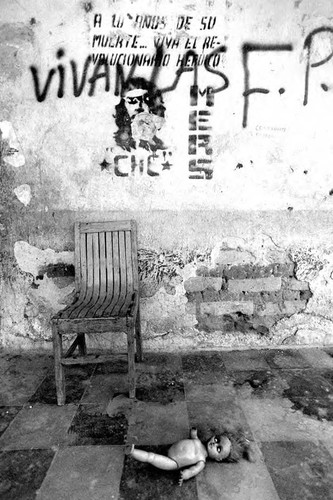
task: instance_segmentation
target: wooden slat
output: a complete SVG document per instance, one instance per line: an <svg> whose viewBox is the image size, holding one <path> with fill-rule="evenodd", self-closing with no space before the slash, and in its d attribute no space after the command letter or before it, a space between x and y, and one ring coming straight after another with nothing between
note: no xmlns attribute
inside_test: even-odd
<svg viewBox="0 0 333 500"><path fill-rule="evenodd" d="M90 280L92 280L92 284L87 291L86 297L83 302L84 306L77 311L77 315L81 317L89 316L89 311L97 301L99 296L100 279L99 276L99 242L98 233L89 234L86 239L89 240L89 246L90 244L90 236L92 240L91 253L87 252L89 259L89 268L88 275L90 272Z"/></svg>
<svg viewBox="0 0 333 500"><path fill-rule="evenodd" d="M132 261L133 277L134 289L135 291L139 291L138 267L138 254L137 233L137 227L136 223L133 219L131 222L131 255Z"/></svg>
<svg viewBox="0 0 333 500"><path fill-rule="evenodd" d="M104 311L111 301L113 296L114 277L113 264L113 249L112 236L112 232L108 231L105 233L106 245L105 249L106 251L106 294L100 302L100 306L96 309L95 314L96 317L102 317Z"/></svg>
<svg viewBox="0 0 333 500"><path fill-rule="evenodd" d="M132 297L134 288L133 278L132 257L131 231L125 231L125 250L126 272L126 298L120 310L120 314L126 314L130 305L132 301Z"/></svg>
<svg viewBox="0 0 333 500"><path fill-rule="evenodd" d="M125 237L126 266L127 280L127 293L132 292L134 288L133 274L132 259L132 251L131 232L126 230Z"/></svg>
<svg viewBox="0 0 333 500"><path fill-rule="evenodd" d="M80 224L81 223L77 222L74 225L74 230L75 252L75 285L76 291L79 295L80 290L81 280L81 272L80 274L81 266L80 244Z"/></svg>
<svg viewBox="0 0 333 500"><path fill-rule="evenodd" d="M93 317L98 309L100 308L106 299L107 295L107 272L106 249L106 234L102 232L98 233L99 241L99 270L100 282L99 295L97 300L89 311L89 317Z"/></svg>
<svg viewBox="0 0 333 500"><path fill-rule="evenodd" d="M87 280L87 238L85 234L80 234L80 253L81 267L79 271L80 273L80 278L81 288L86 292Z"/></svg>
<svg viewBox="0 0 333 500"><path fill-rule="evenodd" d="M126 317L120 317L112 318L114 317L108 318L81 318L65 319L61 319L56 322L58 330L63 334L71 334L84 333L88 334L93 333L108 333L126 330Z"/></svg>
<svg viewBox="0 0 333 500"><path fill-rule="evenodd" d="M119 294L118 299L114 306L112 310L112 315L117 316L121 309L124 304L126 298L127 284L126 258L125 232L123 231L119 231L119 277L120 281L119 288Z"/></svg>
<svg viewBox="0 0 333 500"><path fill-rule="evenodd" d="M94 232L116 231L125 230L131 230L131 223L130 219L125 221L114 221L100 222L96 222L80 223L80 231L85 233Z"/></svg>
<svg viewBox="0 0 333 500"><path fill-rule="evenodd" d="M90 315L90 310L98 300L100 291L100 266L99 264L100 260L99 237L98 233L91 233L92 241L92 253L91 258L92 260L90 265L92 273L92 290L88 296L88 300L86 303L85 307L82 308L79 314L82 318ZM88 236L90 237L90 232Z"/></svg>
<svg viewBox="0 0 333 500"><path fill-rule="evenodd" d="M87 277L87 272L86 249L86 234L78 235L79 243L77 255L81 265L75 272L79 274L79 280L80 286L79 295L76 301L64 310L61 314L61 318L70 318L84 300L86 295Z"/></svg>
<svg viewBox="0 0 333 500"><path fill-rule="evenodd" d="M112 232L112 253L113 259L112 263L113 275L113 292L111 301L103 311L103 317L110 315L114 315L112 313L114 307L117 303L119 298L120 290L120 273L119 250L119 232Z"/></svg>
<svg viewBox="0 0 333 500"><path fill-rule="evenodd" d="M84 312L86 307L89 303L92 297L93 291L93 235L89 232L86 237L86 264L87 268L86 275L86 293L81 305L75 309L72 313L70 317L84 317Z"/></svg>

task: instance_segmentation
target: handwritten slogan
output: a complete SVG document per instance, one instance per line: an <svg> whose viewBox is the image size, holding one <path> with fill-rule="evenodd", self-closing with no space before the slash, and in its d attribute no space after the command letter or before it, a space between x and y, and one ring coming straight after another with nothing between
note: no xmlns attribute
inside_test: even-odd
<svg viewBox="0 0 333 500"><path fill-rule="evenodd" d="M92 40L93 58L94 63L101 59L106 61L112 66L118 64L126 66L153 66L157 65L178 67L182 65L188 66L203 65L210 57L212 66L217 66L221 60L219 54L210 54L213 50L218 49L222 42L217 34L212 34L216 23L216 16L203 16L199 19L192 16L182 15L170 18L166 16L133 14L122 15L112 14L106 22L104 14L95 14L93 24L94 31ZM163 48L163 57L157 60L156 53L157 48ZM188 51L194 52L185 56ZM198 37L198 32L203 34Z"/></svg>

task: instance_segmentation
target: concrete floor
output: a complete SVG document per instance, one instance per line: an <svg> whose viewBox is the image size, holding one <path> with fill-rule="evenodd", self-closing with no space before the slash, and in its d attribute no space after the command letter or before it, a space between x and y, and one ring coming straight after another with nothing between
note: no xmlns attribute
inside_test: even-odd
<svg viewBox="0 0 333 500"><path fill-rule="evenodd" d="M310 349L257 350L222 352L200 352L189 354L160 354L146 353L144 363L138 365L137 399L131 402L127 396L126 363L69 368L67 373L68 403L62 407L56 406L52 357L47 355L18 355L3 352L0 357L0 499L86 500L116 499L285 500L333 500L333 349ZM178 486L179 473L162 471L136 461L124 453L125 443L133 443L144 449L164 453L172 442L188 437L191 426L198 427L199 437L203 440L216 430L241 427L254 444L256 456L255 464L244 460L234 464L209 462L198 476Z"/></svg>

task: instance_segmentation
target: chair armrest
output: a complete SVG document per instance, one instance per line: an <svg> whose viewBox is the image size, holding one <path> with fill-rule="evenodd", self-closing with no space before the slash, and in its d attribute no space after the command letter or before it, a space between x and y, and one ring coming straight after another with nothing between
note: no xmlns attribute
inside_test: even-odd
<svg viewBox="0 0 333 500"><path fill-rule="evenodd" d="M136 290L133 292L132 299L127 315L127 316L132 317L134 317L137 313L138 308L139 304L139 294Z"/></svg>

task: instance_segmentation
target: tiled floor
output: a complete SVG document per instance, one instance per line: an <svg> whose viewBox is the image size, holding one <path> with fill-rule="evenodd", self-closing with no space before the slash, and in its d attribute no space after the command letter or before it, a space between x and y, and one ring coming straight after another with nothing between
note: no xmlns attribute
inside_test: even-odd
<svg viewBox="0 0 333 500"><path fill-rule="evenodd" d="M181 354L162 354L146 353L144 362L138 366L137 398L134 402L127 398L127 366L122 363L84 367L67 368L67 404L62 407L56 406L52 357L47 355L17 355L6 353L0 354L0 499L5 500L36 499L49 500L159 499L240 500L333 500L333 349L309 349L259 350ZM236 464L207 462L205 469L196 477L178 486L179 473L161 471L125 455L125 443L134 443L139 447L164 454L172 442L188 437L191 426L197 426L200 439L205 440L217 429L241 427L254 443L257 459L253 464L244 460Z"/></svg>

